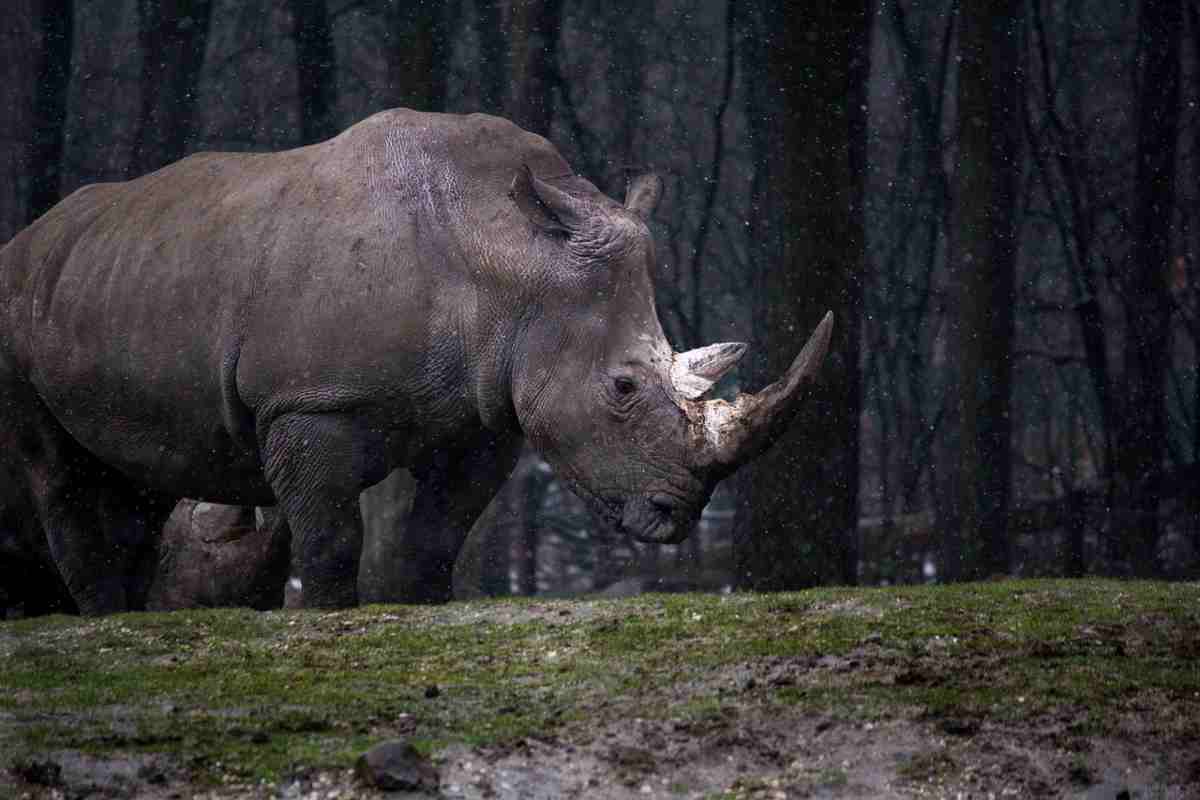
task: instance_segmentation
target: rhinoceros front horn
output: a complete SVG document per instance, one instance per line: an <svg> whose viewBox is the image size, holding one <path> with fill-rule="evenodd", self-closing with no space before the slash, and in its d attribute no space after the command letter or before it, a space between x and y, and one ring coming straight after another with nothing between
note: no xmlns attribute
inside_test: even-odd
<svg viewBox="0 0 1200 800"><path fill-rule="evenodd" d="M783 377L755 394L739 394L732 404L719 399L692 403L693 419L699 428L700 449L699 460L702 467L729 472L763 452L788 426L806 394L804 390L813 380L828 350L833 324L833 312L828 312Z"/></svg>

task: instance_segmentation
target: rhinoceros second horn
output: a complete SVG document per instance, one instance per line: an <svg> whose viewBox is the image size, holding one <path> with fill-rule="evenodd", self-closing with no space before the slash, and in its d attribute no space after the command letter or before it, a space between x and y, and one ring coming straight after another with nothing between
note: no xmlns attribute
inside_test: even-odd
<svg viewBox="0 0 1200 800"><path fill-rule="evenodd" d="M739 394L732 404L720 399L700 402L692 416L702 428L700 461L703 465L723 471L730 471L754 458L770 446L791 421L805 396L804 390L810 385L827 353L832 333L833 315L830 310L824 317L782 378L754 394Z"/></svg>

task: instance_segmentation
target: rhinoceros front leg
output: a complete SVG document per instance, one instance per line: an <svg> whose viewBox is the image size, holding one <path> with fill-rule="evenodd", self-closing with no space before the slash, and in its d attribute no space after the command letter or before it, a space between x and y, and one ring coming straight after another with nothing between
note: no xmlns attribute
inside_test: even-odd
<svg viewBox="0 0 1200 800"><path fill-rule="evenodd" d="M438 603L451 601L453 594L453 568L458 555L473 525L512 472L520 452L520 440L489 440L447 462L413 470L418 483L412 509L403 530L394 585L389 593L393 601L415 603Z"/></svg>
<svg viewBox="0 0 1200 800"><path fill-rule="evenodd" d="M302 585L302 606L307 607L349 607L357 604L357 577L364 533L357 498L364 487L383 478L382 442L349 417L337 415L289 414L272 422L263 444L265 471L281 511L293 532Z"/></svg>

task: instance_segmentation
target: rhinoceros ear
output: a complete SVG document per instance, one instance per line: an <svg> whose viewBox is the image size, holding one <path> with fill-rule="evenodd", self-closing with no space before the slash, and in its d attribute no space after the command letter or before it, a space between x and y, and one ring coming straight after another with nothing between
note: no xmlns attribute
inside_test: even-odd
<svg viewBox="0 0 1200 800"><path fill-rule="evenodd" d="M663 181L657 174L649 173L635 176L629 179L626 192L625 207L647 220L651 217L659 202L663 191Z"/></svg>
<svg viewBox="0 0 1200 800"><path fill-rule="evenodd" d="M570 195L536 178L527 165L523 164L514 177L508 195L523 213L535 226L544 231L568 235L579 227L588 212L584 204Z"/></svg>

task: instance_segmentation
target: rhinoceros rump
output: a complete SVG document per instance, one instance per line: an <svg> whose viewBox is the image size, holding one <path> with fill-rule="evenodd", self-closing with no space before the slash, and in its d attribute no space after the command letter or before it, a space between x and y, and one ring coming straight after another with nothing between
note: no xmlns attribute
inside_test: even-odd
<svg viewBox="0 0 1200 800"><path fill-rule="evenodd" d="M0 459L25 477L19 503L36 514L54 560L81 612L100 613L144 605L157 532L179 497L243 505L277 505L294 532L306 606L352 605L362 537L357 495L401 465L419 482L401 555L426 585L414 599L448 599L450 569L464 536L511 469L524 435L601 518L646 542L676 542L687 536L717 481L766 447L791 418L828 345L832 319L827 315L784 378L761 393L727 402L700 398L742 356L743 345L723 344L675 354L664 337L653 300L654 247L646 224L662 189L653 176L633 180L623 207L576 175L549 142L494 117L437 115L398 110L377 114L325 143L274 154L197 154L133 182L87 186L62 202L0 250Z"/></svg>

